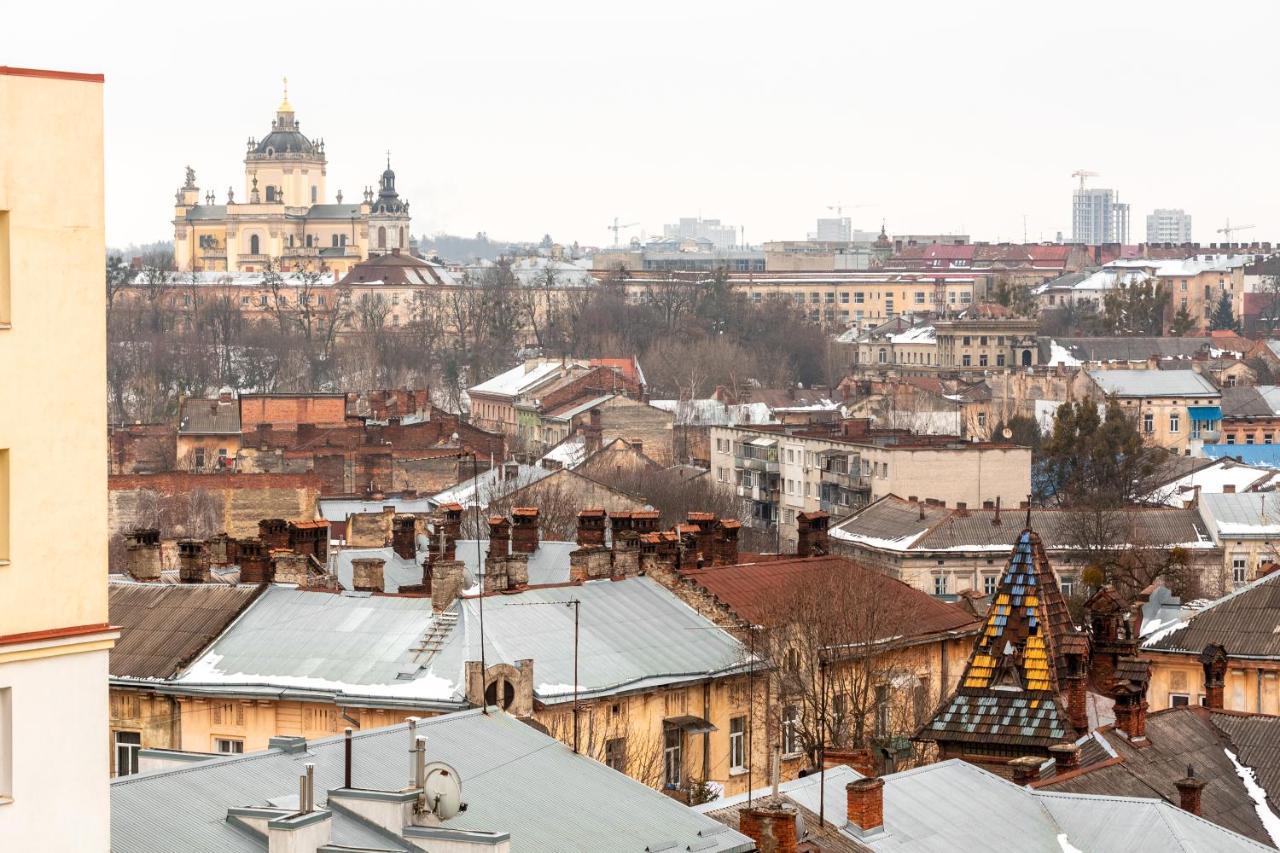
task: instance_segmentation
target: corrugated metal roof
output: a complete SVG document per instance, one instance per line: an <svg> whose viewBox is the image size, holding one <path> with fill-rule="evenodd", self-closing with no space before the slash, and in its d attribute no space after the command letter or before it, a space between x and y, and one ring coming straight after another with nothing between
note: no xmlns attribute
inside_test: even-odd
<svg viewBox="0 0 1280 853"><path fill-rule="evenodd" d="M1217 399L1220 393L1210 381L1195 371L1183 370L1118 370L1089 370L1089 375L1104 393L1125 397L1193 397L1207 399Z"/></svg>
<svg viewBox="0 0 1280 853"><path fill-rule="evenodd" d="M482 508L516 490L532 484L554 473L540 466L519 464L514 476L508 477L504 465L499 465L431 496L431 500L437 504L458 503L467 508L477 502Z"/></svg>
<svg viewBox="0 0 1280 853"><path fill-rule="evenodd" d="M241 431L239 400L224 402L214 399L189 399L182 402L178 432L182 434L216 434L239 435Z"/></svg>
<svg viewBox="0 0 1280 853"><path fill-rule="evenodd" d="M958 607L944 603L900 581L843 557L823 557L779 560L760 563L689 570L681 573L683 577L701 586L741 617L753 624L769 624L776 612L770 608L784 598L787 591L815 581L824 573L836 572L849 583L858 585L861 593L871 596L900 613L910 613L909 624L891 624L887 621L880 626L886 633L911 639L946 631L961 631L976 628L977 623L970 614Z"/></svg>
<svg viewBox="0 0 1280 853"><path fill-rule="evenodd" d="M1054 337L1057 344L1069 350L1072 356L1084 362L1142 362L1153 356L1160 358L1186 358L1209 349L1212 343L1209 337L1134 337ZM1080 276L1075 283L1084 278L1080 274L1072 274L1051 282L1050 286L1056 285L1058 281L1070 279L1074 276Z"/></svg>
<svg viewBox="0 0 1280 853"><path fill-rule="evenodd" d="M324 520L332 522L345 522L350 515L368 513L380 513L385 506L394 507L397 513L430 513L437 505L428 497L407 498L394 496L378 500L367 500L355 498L335 497L320 497L317 502L319 513Z"/></svg>
<svg viewBox="0 0 1280 853"><path fill-rule="evenodd" d="M1280 581L1280 571L1263 577L1215 601L1176 626L1159 631L1142 644L1144 649L1155 651L1176 651L1198 654L1209 644L1222 644L1231 658L1239 656L1275 659L1280 657Z"/></svg>
<svg viewBox="0 0 1280 853"><path fill-rule="evenodd" d="M231 586L223 584L169 584L114 581L109 584L109 617L111 624L121 627L121 635L110 652L110 674L115 677L168 679L199 653L258 595L260 588L255 586Z"/></svg>
<svg viewBox="0 0 1280 853"><path fill-rule="evenodd" d="M1228 712L1213 712L1211 716L1212 723L1230 737L1238 757L1243 764L1254 769L1258 782L1267 792L1274 812L1280 807L1280 717L1269 715Z"/></svg>
<svg viewBox="0 0 1280 853"><path fill-rule="evenodd" d="M1082 755L1081 766L1086 772L1067 774L1060 782L1047 773L1044 791L1115 796L1160 797L1173 804L1181 803L1175 783L1185 777L1188 765L1194 767L1196 777L1207 783L1201 794L1203 818L1262 843L1272 843L1243 784L1223 750L1227 740L1218 727L1218 717L1230 717L1230 721L1274 720L1280 723L1280 718L1253 718L1213 714L1199 707L1177 707L1148 715L1146 725L1147 744L1137 749L1109 726L1099 733L1122 761L1092 770ZM1280 749L1280 727L1264 725L1253 729L1272 741L1254 757L1262 763L1252 764L1241 755L1241 760L1253 767L1267 767L1274 776L1280 776L1280 767L1274 762Z"/></svg>
<svg viewBox="0 0 1280 853"><path fill-rule="evenodd" d="M921 521L922 506L890 494L832 528L831 538L886 550L915 552L979 550L1006 551L1012 549L1026 521L1026 510L1001 509L997 525L995 510L977 509L958 510L925 505ZM1212 548L1213 542L1199 514L1193 509L1167 507L1135 508L1126 511L1126 520L1132 525L1131 540L1157 546L1177 545ZM1066 509L1032 509L1030 525L1049 551L1075 548L1076 512Z"/></svg>
<svg viewBox="0 0 1280 853"><path fill-rule="evenodd" d="M471 711L433 718L418 723L418 733L427 737L428 761L445 761L459 772L466 810L444 824L448 828L510 832L513 850L644 851L671 840L675 850L696 849L716 853L744 853L755 846L744 836L589 757L574 754L569 748L505 713ZM112 850L116 853L148 853L159 850L260 852L263 848L225 821L228 807L256 805L296 792L305 763L315 763L317 799L323 806L327 791L343 785L343 738L312 741L304 752L286 753L276 750L214 761L173 771L122 777L111 785ZM394 791L404 788L408 766L407 724L355 734L353 780L356 787ZM334 813L334 842L354 845L359 826L349 817Z"/></svg>
<svg viewBox="0 0 1280 853"><path fill-rule="evenodd" d="M1171 851L1249 853L1274 849L1220 827L1161 800L1126 797L1098 797L1020 787L970 763L953 759L883 777L884 833L859 840L869 849L886 853L947 853L982 850L1024 853L1061 853L1076 850L1092 853L1167 853ZM849 835L845 785L858 776L846 767L827 770L825 819ZM812 813L818 811L818 776L811 776L779 787L786 796ZM712 813L741 802L745 795L698 807L700 811Z"/></svg>
<svg viewBox="0 0 1280 853"><path fill-rule="evenodd" d="M391 547L369 548L345 548L335 552L333 559L339 582L344 589L352 590L352 560L359 558L378 558L383 560L384 592L395 593L403 586L422 584L422 564L427 558L432 545L425 536L419 535L415 559L408 559L398 556ZM569 579L569 554L579 546L574 542L551 540L542 540L535 551L529 554L528 566L529 584L538 585L567 583ZM479 573L488 552L489 540L480 540L477 552L477 540L466 539L457 541L455 546L456 558L464 563L466 569L465 582L468 589L478 584Z"/></svg>

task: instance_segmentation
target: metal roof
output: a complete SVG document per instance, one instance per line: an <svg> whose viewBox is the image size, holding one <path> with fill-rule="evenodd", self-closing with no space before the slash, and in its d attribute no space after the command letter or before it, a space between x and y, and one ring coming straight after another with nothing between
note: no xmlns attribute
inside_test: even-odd
<svg viewBox="0 0 1280 853"><path fill-rule="evenodd" d="M260 588L255 586L231 586L223 584L171 584L112 581L109 585L109 623L120 627L121 635L110 652L110 674L114 677L143 678L169 678L200 652L258 595Z"/></svg>
<svg viewBox="0 0 1280 853"><path fill-rule="evenodd" d="M589 757L575 754L567 747L506 713L469 711L419 721L417 732L427 737L428 761L445 761L459 773L466 810L443 824L450 829L510 832L513 850L704 850L708 853L743 853L755 848L748 838ZM277 749L202 763L177 770L121 777L111 783L112 850L116 853L149 853L158 849L260 853L263 847L226 821L228 808L259 804L295 793L306 763L315 763L317 801L324 806L328 791L343 785L343 738L310 741L304 751L289 753ZM408 770L409 726L400 725L354 735L353 783L362 789L403 790ZM333 812L334 843L395 849L389 839L349 816Z"/></svg>
<svg viewBox="0 0 1280 853"><path fill-rule="evenodd" d="M859 776L847 767L827 769L824 795L826 820L869 849L886 853L949 853L979 850L1057 853L1084 851L1091 853L1160 853L1202 851L1251 853L1274 849L1239 835L1157 799L1088 796L1021 787L968 762L954 759L884 776L883 803L884 833L858 839L848 825L845 785ZM813 775L779 787L786 796L810 812L818 812L819 776ZM714 813L745 800L745 794L697 807L705 813Z"/></svg>
<svg viewBox="0 0 1280 853"><path fill-rule="evenodd" d="M423 582L422 564L427 558L432 544L425 535L419 535L414 559L399 557L390 546L374 548L344 548L335 552L333 558L334 568L341 586L349 590L353 588L352 579L353 575L352 560L359 558L377 558L383 560L384 592L395 593L403 586L417 585ZM551 540L542 540L535 551L529 554L528 566L529 584L538 585L566 583L569 579L569 554L579 546L574 542ZM468 590L478 584L479 573L488 554L489 540L463 539L455 543L456 558L466 566L465 581Z"/></svg>
<svg viewBox="0 0 1280 853"><path fill-rule="evenodd" d="M437 504L456 503L469 507L478 502L481 507L486 507L491 503L517 490L551 475L554 471L535 465L519 464L514 477L508 477L506 473L506 465L499 465L470 478L434 495L430 499Z"/></svg>
<svg viewBox="0 0 1280 853"><path fill-rule="evenodd" d="M312 204L305 215L309 219L339 219L348 220L352 218L363 219L359 205L353 204Z"/></svg>
<svg viewBox="0 0 1280 853"><path fill-rule="evenodd" d="M1051 340L1069 351L1072 356L1083 362L1142 362L1153 356L1161 359L1174 358L1187 358L1211 348L1212 339L1207 337L1134 337L1056 337ZM1042 343L1051 339L1041 338Z"/></svg>
<svg viewBox="0 0 1280 853"><path fill-rule="evenodd" d="M1258 782L1267 792L1274 811L1280 806L1280 716L1219 711L1211 713L1212 724L1230 737L1240 762L1254 769Z"/></svg>
<svg viewBox="0 0 1280 853"><path fill-rule="evenodd" d="M306 591L277 585L270 588L173 682L184 690L251 693L310 690L376 705L459 707L465 703L464 674L467 661L480 660L479 598L462 599L444 614L432 614L431 599ZM707 678L745 667L749 657L741 644L649 578L632 578L485 596L485 657L489 663L534 660L534 696L549 703L571 700L574 689L574 614L567 601L580 600L578 683L583 698Z"/></svg>
<svg viewBox="0 0 1280 853"><path fill-rule="evenodd" d="M1137 370L1117 369L1113 370L1091 370L1087 373L1105 394L1126 397L1190 397L1215 399L1220 396L1218 389L1206 378L1197 372L1189 370Z"/></svg>
<svg viewBox="0 0 1280 853"><path fill-rule="evenodd" d="M879 626L889 634L913 639L941 632L974 630L978 625L971 615L960 608L940 601L900 581L843 557L824 557L789 559L750 564L707 568L684 571L681 576L701 586L742 618L754 624L768 624L777 611L771 612L771 606L784 599L787 590L815 581L825 572L838 572L842 582L857 584L862 594L873 596L889 608L887 612L910 613L909 624L893 624L889 618Z"/></svg>
<svg viewBox="0 0 1280 853"><path fill-rule="evenodd" d="M437 505L428 497L409 498L393 496L377 500L341 497L320 497L317 501L318 511L322 518L331 522L345 522L350 515L369 513L380 513L384 507L393 507L397 513L430 513Z"/></svg>
<svg viewBox="0 0 1280 853"><path fill-rule="evenodd" d="M1263 492L1203 494L1200 499L1200 511L1211 532L1220 540L1241 536L1253 536L1280 537L1280 495Z"/></svg>
<svg viewBox="0 0 1280 853"><path fill-rule="evenodd" d="M189 399L182 402L178 432L185 435L196 434L239 435L241 431L239 400L234 400L225 402L214 399Z"/></svg>
<svg viewBox="0 0 1280 853"><path fill-rule="evenodd" d="M1143 643L1143 649L1154 651L1171 651L1198 654L1209 644L1221 644L1231 658L1280 658L1280 582L1280 571L1262 577L1217 600L1178 623L1155 633Z"/></svg>

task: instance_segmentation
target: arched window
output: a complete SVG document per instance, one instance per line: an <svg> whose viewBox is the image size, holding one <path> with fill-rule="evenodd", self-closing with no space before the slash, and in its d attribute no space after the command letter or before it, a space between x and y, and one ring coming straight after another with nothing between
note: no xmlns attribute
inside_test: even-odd
<svg viewBox="0 0 1280 853"><path fill-rule="evenodd" d="M332 244L331 242L332 247L339 247L339 237L336 233L332 235Z"/></svg>
<svg viewBox="0 0 1280 853"><path fill-rule="evenodd" d="M317 203L317 187L313 186L310 188L311 192L311 203L313 204Z"/></svg>
<svg viewBox="0 0 1280 853"><path fill-rule="evenodd" d="M1022 366L1032 366L1032 357L1030 349L1023 351L1022 356Z"/></svg>
<svg viewBox="0 0 1280 853"><path fill-rule="evenodd" d="M266 188L266 200L269 204L276 201L276 190L274 186L268 185Z"/></svg>
<svg viewBox="0 0 1280 853"><path fill-rule="evenodd" d="M307 248L313 248L313 235L308 234L306 237L306 242L305 244Z"/></svg>
<svg viewBox="0 0 1280 853"><path fill-rule="evenodd" d="M255 234L250 237L250 254L255 255L260 254L260 243L258 234Z"/></svg>
<svg viewBox="0 0 1280 853"><path fill-rule="evenodd" d="M887 350L884 348L880 348L878 354L879 362L883 364L883 363L887 363Z"/></svg>
<svg viewBox="0 0 1280 853"><path fill-rule="evenodd" d="M289 235L288 240L288 245L291 249L294 245L294 235Z"/></svg>
<svg viewBox="0 0 1280 853"><path fill-rule="evenodd" d="M378 248L386 248L386 228L383 226L379 226L378 231Z"/></svg>
<svg viewBox="0 0 1280 853"><path fill-rule="evenodd" d="M508 710L514 702L515 696L515 687L507 679L499 677L486 686L485 695L485 705L490 706L497 706L504 710Z"/></svg>
<svg viewBox="0 0 1280 853"><path fill-rule="evenodd" d="M339 245L345 247L347 244L347 236L342 234L339 240Z"/></svg>

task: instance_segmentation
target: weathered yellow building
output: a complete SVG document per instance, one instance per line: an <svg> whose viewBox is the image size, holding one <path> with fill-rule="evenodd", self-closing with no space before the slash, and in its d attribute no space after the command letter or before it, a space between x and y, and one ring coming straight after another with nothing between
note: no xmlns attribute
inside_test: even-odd
<svg viewBox="0 0 1280 853"><path fill-rule="evenodd" d="M344 203L341 189L331 203L326 193L327 158L323 139L312 140L303 134L286 90L268 134L261 139L248 139L241 201L236 201L234 188L228 188L222 205L211 190L202 197L194 169L187 167L184 184L176 191L174 221L174 262L179 271L259 272L276 262L284 270L331 271L340 275L364 258L398 249L408 251L410 232L409 203L399 198L389 157L377 189L365 188L360 203Z"/></svg>
<svg viewBox="0 0 1280 853"><path fill-rule="evenodd" d="M0 846L7 850L106 850L109 842L106 753L100 748L108 712L107 679L108 652L117 633L108 626L106 583L106 403L102 369L106 353L104 286L103 77L99 75L0 67L0 352L0 636Z"/></svg>

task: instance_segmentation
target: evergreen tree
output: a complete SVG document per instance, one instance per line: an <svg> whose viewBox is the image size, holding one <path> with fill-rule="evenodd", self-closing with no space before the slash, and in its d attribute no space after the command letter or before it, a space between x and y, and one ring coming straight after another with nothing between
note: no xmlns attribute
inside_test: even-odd
<svg viewBox="0 0 1280 853"><path fill-rule="evenodd" d="M1230 293L1224 291L1212 314L1210 325L1211 330L1238 330L1238 325L1233 313Z"/></svg>
<svg viewBox="0 0 1280 853"><path fill-rule="evenodd" d="M1186 335L1193 328L1193 321L1185 305L1182 305L1175 315L1170 331L1171 335L1179 337Z"/></svg>
<svg viewBox="0 0 1280 853"><path fill-rule="evenodd" d="M1148 494L1155 485L1152 480L1167 455L1165 451L1145 443L1134 419L1113 399L1107 402L1105 417L1100 417L1096 402L1087 400L1077 403L1064 403L1056 414L1053 432L1043 441L1038 466L1043 496L1073 507L1119 506L1136 501Z"/></svg>

